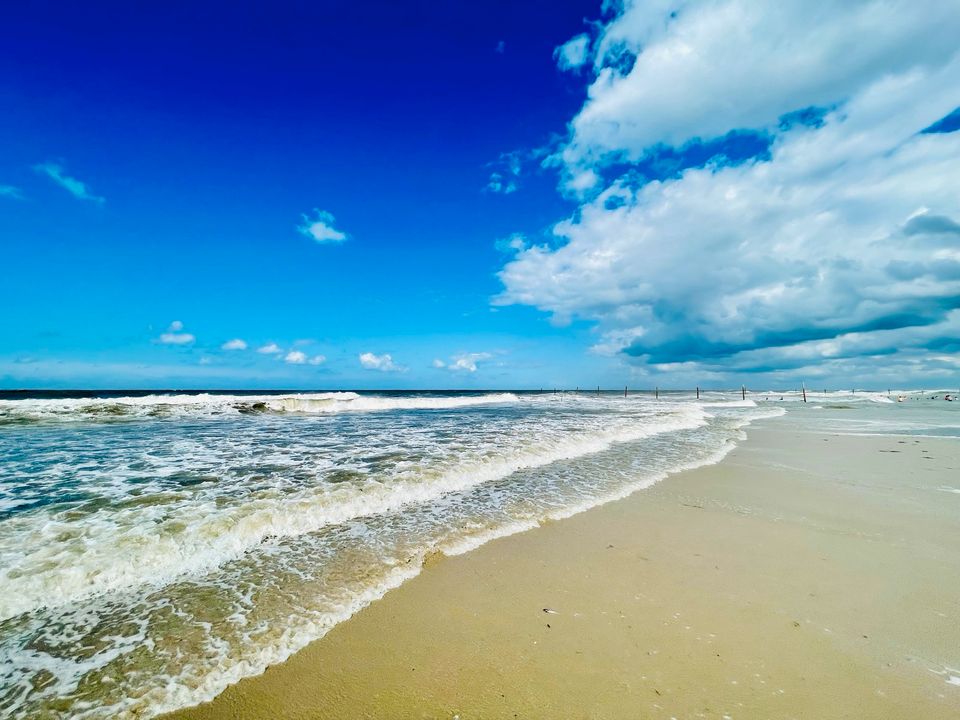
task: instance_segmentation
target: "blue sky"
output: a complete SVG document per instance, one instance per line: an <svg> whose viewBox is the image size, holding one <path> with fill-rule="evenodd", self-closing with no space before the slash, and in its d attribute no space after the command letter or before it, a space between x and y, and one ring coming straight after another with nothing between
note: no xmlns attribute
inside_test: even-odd
<svg viewBox="0 0 960 720"><path fill-rule="evenodd" d="M792 1L770 9L730 0L720 3L654 2L601 9L598 2L452 3L186 3L146 10L127 3L34 3L5 9L0 70L0 245L6 270L1 288L0 387L413 387L670 386L792 383L801 378L867 386L897 378L951 384L957 372L960 293L957 172L956 122L940 122L960 105L957 50L958 11L930 4L825 3L819 20L841 30L829 37ZM872 33L846 61L834 63L834 46ZM705 64L675 60L679 46ZM860 196L841 189L862 182Z"/></svg>

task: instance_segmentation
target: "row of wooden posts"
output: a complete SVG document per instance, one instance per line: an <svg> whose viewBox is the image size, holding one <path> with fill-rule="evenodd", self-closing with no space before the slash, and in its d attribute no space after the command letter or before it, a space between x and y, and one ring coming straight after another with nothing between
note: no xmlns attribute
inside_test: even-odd
<svg viewBox="0 0 960 720"><path fill-rule="evenodd" d="M803 402L807 403L807 399L805 385L801 386ZM741 391L742 399L745 400L747 391L744 385L741 385ZM700 389L698 385L696 388L696 398L700 400ZM659 387L655 387L655 395L656 399L659 399ZM624 386L624 397L628 397L628 386ZM601 392L600 386L597 386L596 393L599 396ZM579 392L579 388L578 386L574 392ZM554 389L554 393L558 392ZM825 389L823 393L827 393ZM540 392L543 392L542 387Z"/></svg>

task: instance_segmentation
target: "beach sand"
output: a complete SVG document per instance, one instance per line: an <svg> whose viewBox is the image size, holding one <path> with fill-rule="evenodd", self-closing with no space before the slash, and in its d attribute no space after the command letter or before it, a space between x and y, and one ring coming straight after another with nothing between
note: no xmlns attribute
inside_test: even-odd
<svg viewBox="0 0 960 720"><path fill-rule="evenodd" d="M365 609L281 665L229 688L214 701L173 715L179 719L266 718L874 718L959 718L960 670L960 656L960 441L924 438L843 436L802 432L785 417L749 428L749 438L718 465L681 473L628 498L522 534L496 540L468 554L432 560L420 575Z"/></svg>

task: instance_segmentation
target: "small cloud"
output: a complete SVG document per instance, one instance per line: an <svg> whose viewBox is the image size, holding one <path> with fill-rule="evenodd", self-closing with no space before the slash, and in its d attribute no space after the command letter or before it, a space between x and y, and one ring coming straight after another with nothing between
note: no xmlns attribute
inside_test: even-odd
<svg viewBox="0 0 960 720"><path fill-rule="evenodd" d="M445 368L453 372L467 372L472 373L477 371L479 362L491 359L493 354L485 352L478 353L461 353L452 357L450 363L446 364L439 360L434 360L434 367L439 368Z"/></svg>
<svg viewBox="0 0 960 720"><path fill-rule="evenodd" d="M503 54L505 51L505 41L501 40L497 44L495 48L495 52L499 54Z"/></svg>
<svg viewBox="0 0 960 720"><path fill-rule="evenodd" d="M502 153L498 159L487 166L496 168L491 174L488 182L484 189L485 191L503 194L511 194L519 189L519 178L522 168L522 160L520 151Z"/></svg>
<svg viewBox="0 0 960 720"><path fill-rule="evenodd" d="M506 194L511 194L519 188L514 180L506 178L499 172L492 172L485 189L490 192Z"/></svg>
<svg viewBox="0 0 960 720"><path fill-rule="evenodd" d="M513 252L519 252L524 250L528 247L526 237L521 233L514 233L506 238L500 239L495 242L495 248L500 251L508 253Z"/></svg>
<svg viewBox="0 0 960 720"><path fill-rule="evenodd" d="M326 357L322 354L318 354L309 358L308 363L315 366L322 364L326 361Z"/></svg>
<svg viewBox="0 0 960 720"><path fill-rule="evenodd" d="M403 371L405 368L394 363L391 354L376 355L370 352L366 352L359 355L359 362L365 369L376 370L385 372L392 371Z"/></svg>
<svg viewBox="0 0 960 720"><path fill-rule="evenodd" d="M93 202L101 205L105 202L105 198L93 194L89 189L85 183L70 176L66 175L62 166L56 163L48 163L34 165L34 170L39 173L47 176L57 184L69 192L76 198Z"/></svg>
<svg viewBox="0 0 960 720"><path fill-rule="evenodd" d="M245 350L248 346L246 342L239 338L234 338L222 344L221 349L229 351Z"/></svg>
<svg viewBox="0 0 960 720"><path fill-rule="evenodd" d="M171 323L166 332L162 333L159 338L159 342L163 344L181 345L193 343L196 340L194 334L182 332L184 326L181 321L176 320Z"/></svg>
<svg viewBox="0 0 960 720"><path fill-rule="evenodd" d="M294 350L287 353L287 354L284 358L284 362L291 364L302 364L306 363L307 359L306 354L301 351Z"/></svg>
<svg viewBox="0 0 960 720"><path fill-rule="evenodd" d="M20 189L16 187L8 185L0 185L0 197L5 197L13 199L20 200L24 197Z"/></svg>
<svg viewBox="0 0 960 720"><path fill-rule="evenodd" d="M585 33L576 36L554 50L554 54L559 68L565 71L572 70L576 71L586 63L589 59L590 37Z"/></svg>
<svg viewBox="0 0 960 720"><path fill-rule="evenodd" d="M306 215L302 215L304 223L296 228L300 233L320 243L336 243L345 241L348 236L334 227L335 218L331 213L317 209L313 209L316 217L312 219Z"/></svg>
<svg viewBox="0 0 960 720"><path fill-rule="evenodd" d="M262 346L257 349L257 352L263 354L277 354L282 352L282 349L276 344L271 342Z"/></svg>
<svg viewBox="0 0 960 720"><path fill-rule="evenodd" d="M576 174L569 178L565 184L567 189L579 194L583 193L595 187L600 182L600 176L592 169L587 169Z"/></svg>

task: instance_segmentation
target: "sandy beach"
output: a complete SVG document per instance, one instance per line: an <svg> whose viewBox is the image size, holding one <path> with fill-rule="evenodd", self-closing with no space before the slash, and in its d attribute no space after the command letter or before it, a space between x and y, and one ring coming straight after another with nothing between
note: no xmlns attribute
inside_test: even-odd
<svg viewBox="0 0 960 720"><path fill-rule="evenodd" d="M432 558L420 575L369 606L284 663L228 688L215 701L167 716L176 719L281 718L954 718L960 715L960 444L956 440L901 436L869 437L806 432L786 417L751 426L748 438L719 464L678 474L630 497L524 533L496 540L466 555Z"/></svg>

